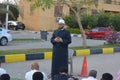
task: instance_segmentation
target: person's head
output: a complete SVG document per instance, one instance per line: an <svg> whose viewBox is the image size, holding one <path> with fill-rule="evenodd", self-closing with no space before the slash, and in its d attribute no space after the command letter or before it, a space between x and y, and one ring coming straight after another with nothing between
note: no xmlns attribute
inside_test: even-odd
<svg viewBox="0 0 120 80"><path fill-rule="evenodd" d="M102 76L101 80L113 80L113 76L109 73L104 73Z"/></svg>
<svg viewBox="0 0 120 80"><path fill-rule="evenodd" d="M3 74L0 76L0 80L10 80L10 78L9 74Z"/></svg>
<svg viewBox="0 0 120 80"><path fill-rule="evenodd" d="M62 19L60 19L58 23L59 25L59 29L62 29L64 27L65 23L66 22Z"/></svg>
<svg viewBox="0 0 120 80"><path fill-rule="evenodd" d="M34 73L32 78L34 79L32 80L43 80L43 74L40 72L36 72Z"/></svg>
<svg viewBox="0 0 120 80"><path fill-rule="evenodd" d="M39 64L37 62L33 62L31 65L31 69L33 70L36 69L34 70L39 70Z"/></svg>
<svg viewBox="0 0 120 80"><path fill-rule="evenodd" d="M97 71L95 70L90 70L89 75L90 76L94 77L95 79L97 75Z"/></svg>
<svg viewBox="0 0 120 80"><path fill-rule="evenodd" d="M65 67L61 67L59 71L59 73L66 73L67 74L68 73L68 69Z"/></svg>

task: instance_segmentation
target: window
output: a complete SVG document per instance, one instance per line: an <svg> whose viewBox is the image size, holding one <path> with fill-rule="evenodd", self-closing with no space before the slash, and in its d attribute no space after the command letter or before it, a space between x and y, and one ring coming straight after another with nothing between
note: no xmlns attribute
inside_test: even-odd
<svg viewBox="0 0 120 80"><path fill-rule="evenodd" d="M63 6L55 6L54 16L57 17L61 17L62 15Z"/></svg>
<svg viewBox="0 0 120 80"><path fill-rule="evenodd" d="M118 2L118 5L120 5L120 2Z"/></svg>
<svg viewBox="0 0 120 80"><path fill-rule="evenodd" d="M98 14L98 11L94 9L92 9L92 14Z"/></svg>
<svg viewBox="0 0 120 80"><path fill-rule="evenodd" d="M98 2L98 0L93 0L94 2Z"/></svg>
<svg viewBox="0 0 120 80"><path fill-rule="evenodd" d="M111 4L112 1L110 0L104 0L105 3L110 4Z"/></svg>

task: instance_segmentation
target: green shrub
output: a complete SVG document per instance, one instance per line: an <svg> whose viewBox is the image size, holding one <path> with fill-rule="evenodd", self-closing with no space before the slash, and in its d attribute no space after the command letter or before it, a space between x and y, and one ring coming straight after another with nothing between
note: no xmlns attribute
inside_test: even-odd
<svg viewBox="0 0 120 80"><path fill-rule="evenodd" d="M98 16L98 22L97 26L102 27L106 27L110 26L110 20L111 14L103 12L101 12Z"/></svg>
<svg viewBox="0 0 120 80"><path fill-rule="evenodd" d="M113 16L112 16L111 20L111 24L116 31L120 31L120 15L115 15Z"/></svg>
<svg viewBox="0 0 120 80"><path fill-rule="evenodd" d="M95 15L82 14L81 17L81 22L84 30L85 29L89 29L93 28L97 26L100 27L108 27L108 26L113 28L114 30L119 31L120 31L120 15L114 15L109 13L101 12L99 14ZM66 25L67 25L71 28L75 28L75 30L73 29L71 29L69 30L73 33L79 33L79 29L77 31L76 28L79 28L79 27L74 15L69 15L71 16L65 16L64 19L66 23Z"/></svg>
<svg viewBox="0 0 120 80"><path fill-rule="evenodd" d="M97 26L97 23L98 17L95 15L82 14L81 17L81 22L84 29L92 28Z"/></svg>
<svg viewBox="0 0 120 80"><path fill-rule="evenodd" d="M94 15L82 14L81 17L81 21L83 28L83 29L87 29L88 27L91 28L95 27L97 24L97 20L98 18ZM74 15L69 15L71 16L65 16L64 19L66 23L66 25L67 25L71 28L79 28L79 27Z"/></svg>
<svg viewBox="0 0 120 80"><path fill-rule="evenodd" d="M80 34L81 33L79 28L66 28L69 32L70 30L70 33L76 34Z"/></svg>
<svg viewBox="0 0 120 80"><path fill-rule="evenodd" d="M76 20L75 21L75 16L73 15L69 15L71 16L65 16L64 19L67 25L71 28L78 28L78 24Z"/></svg>

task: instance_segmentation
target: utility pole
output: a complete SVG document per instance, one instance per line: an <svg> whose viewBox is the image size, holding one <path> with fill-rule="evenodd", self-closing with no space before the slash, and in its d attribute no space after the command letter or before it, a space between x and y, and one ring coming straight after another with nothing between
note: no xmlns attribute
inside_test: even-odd
<svg viewBox="0 0 120 80"><path fill-rule="evenodd" d="M9 11L9 0L7 0L7 4L6 9L7 10L6 15L6 29L8 29L8 23Z"/></svg>

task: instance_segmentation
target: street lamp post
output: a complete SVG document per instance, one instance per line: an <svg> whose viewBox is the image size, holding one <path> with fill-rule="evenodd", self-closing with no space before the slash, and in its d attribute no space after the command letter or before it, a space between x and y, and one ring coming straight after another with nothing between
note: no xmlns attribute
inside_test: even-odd
<svg viewBox="0 0 120 80"><path fill-rule="evenodd" d="M7 5L6 10L7 8L6 17L6 29L8 29L8 23L9 11L9 0L7 0Z"/></svg>

